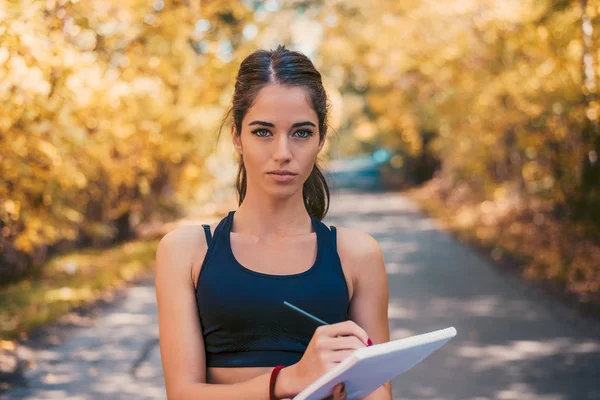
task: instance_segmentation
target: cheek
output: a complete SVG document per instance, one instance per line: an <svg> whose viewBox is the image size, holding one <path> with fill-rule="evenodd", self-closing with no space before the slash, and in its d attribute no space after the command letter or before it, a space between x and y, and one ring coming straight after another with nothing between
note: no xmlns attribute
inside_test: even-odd
<svg viewBox="0 0 600 400"><path fill-rule="evenodd" d="M315 149L310 151L305 151L301 152L301 163L303 167L304 170L306 171L307 175L312 171L313 167L316 162L318 154L318 149Z"/></svg>
<svg viewBox="0 0 600 400"><path fill-rule="evenodd" d="M259 146L244 146L243 157L245 165L250 166L248 165L258 166L262 165L268 162L270 155L266 148L262 148Z"/></svg>

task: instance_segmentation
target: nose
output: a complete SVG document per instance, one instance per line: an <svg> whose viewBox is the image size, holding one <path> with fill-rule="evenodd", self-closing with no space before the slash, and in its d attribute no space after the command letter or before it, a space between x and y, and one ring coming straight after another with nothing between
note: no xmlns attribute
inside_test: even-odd
<svg viewBox="0 0 600 400"><path fill-rule="evenodd" d="M293 155L292 154L291 144L288 135L278 135L275 143L275 147L273 157L275 161L280 162L286 162L292 159Z"/></svg>

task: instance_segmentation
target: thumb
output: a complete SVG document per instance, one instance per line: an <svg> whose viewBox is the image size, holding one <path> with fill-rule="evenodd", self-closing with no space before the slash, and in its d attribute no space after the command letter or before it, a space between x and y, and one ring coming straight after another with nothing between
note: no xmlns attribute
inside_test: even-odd
<svg viewBox="0 0 600 400"><path fill-rule="evenodd" d="M333 399L336 400L340 400L345 398L345 386L343 382L336 385L333 390Z"/></svg>

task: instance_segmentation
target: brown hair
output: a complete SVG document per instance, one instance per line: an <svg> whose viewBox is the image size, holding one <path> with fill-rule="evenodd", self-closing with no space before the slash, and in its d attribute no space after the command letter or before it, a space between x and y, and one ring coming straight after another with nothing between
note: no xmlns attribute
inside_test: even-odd
<svg viewBox="0 0 600 400"><path fill-rule="evenodd" d="M327 130L327 117L329 105L326 93L320 75L308 57L299 52L289 50L280 45L275 51L258 50L252 53L243 60L238 72L231 106L226 115L223 123L233 114L233 127L237 136L241 135L241 123L248 110L252 105L259 91L264 87L270 84L278 84L301 87L305 89L310 99L312 106L318 117L319 133L319 141L325 140ZM330 193L325 177L315 162L311 173L303 186L303 197L305 206L309 214L321 220L325 217L329 207ZM236 181L236 186L239 204L241 204L246 194L247 180L243 157L240 157Z"/></svg>

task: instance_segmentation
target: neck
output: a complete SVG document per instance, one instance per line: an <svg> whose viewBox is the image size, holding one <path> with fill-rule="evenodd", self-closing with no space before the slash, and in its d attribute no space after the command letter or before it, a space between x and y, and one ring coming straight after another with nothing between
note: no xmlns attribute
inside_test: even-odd
<svg viewBox="0 0 600 400"><path fill-rule="evenodd" d="M238 233L250 234L266 239L277 237L312 233L312 222L304 204L301 190L291 196L283 198L275 198L264 193L257 193L248 187L245 198L235 214L234 231Z"/></svg>

